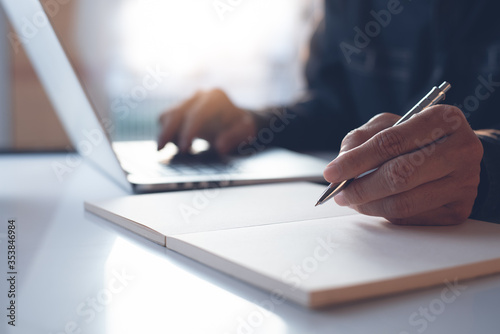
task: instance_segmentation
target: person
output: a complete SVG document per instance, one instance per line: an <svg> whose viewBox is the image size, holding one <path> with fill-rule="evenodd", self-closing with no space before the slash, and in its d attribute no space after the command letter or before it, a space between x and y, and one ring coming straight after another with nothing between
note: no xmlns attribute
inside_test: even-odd
<svg viewBox="0 0 500 334"><path fill-rule="evenodd" d="M447 225L458 224L470 218L499 222L500 212L500 22L496 17L500 7L494 0L419 0L374 0L368 1L326 0L324 17L311 40L309 58L306 66L307 92L297 103L280 109L272 108L260 111L245 110L235 105L222 90L200 91L182 104L162 114L160 118L161 128L158 144L160 149L168 142L175 142L182 151L187 151L194 137L206 138L221 154L243 150L246 145L263 145L263 130L273 133L271 144L298 150L319 149L340 149L339 155L325 167L324 178L331 183L352 178L377 167L376 171L353 182L334 199L340 205L349 206L364 214L384 217L394 224L428 225ZM443 103L426 109L400 125L390 127L432 88L447 80L452 86Z"/></svg>

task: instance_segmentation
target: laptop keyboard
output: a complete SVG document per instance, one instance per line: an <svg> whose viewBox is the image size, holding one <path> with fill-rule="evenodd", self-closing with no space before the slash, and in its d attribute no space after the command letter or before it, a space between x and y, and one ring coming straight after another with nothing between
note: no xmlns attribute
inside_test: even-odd
<svg viewBox="0 0 500 334"><path fill-rule="evenodd" d="M218 164L214 163L210 164L209 163L175 164L169 163L171 164L159 164L160 168L159 167L158 172L163 176L196 175L210 175L221 174L234 173L238 172L238 168L232 165L226 164Z"/></svg>
<svg viewBox="0 0 500 334"><path fill-rule="evenodd" d="M166 164L158 163L154 164L148 163L136 163L132 162L128 159L121 159L122 164L129 173L135 173L144 175L150 177L173 177L184 176L207 175L216 175L240 173L239 169L233 165L227 164L218 164L214 163L212 164L204 163L182 164Z"/></svg>
<svg viewBox="0 0 500 334"><path fill-rule="evenodd" d="M130 173L135 173L144 175L150 177L171 177L184 176L207 175L215 175L241 173L241 169L236 162L219 156L210 151L206 151L195 154L176 154L178 155L167 154L164 156L159 156L155 148L147 146L142 142L128 142L126 146L122 147L118 145L114 147L117 152L123 167Z"/></svg>
<svg viewBox="0 0 500 334"><path fill-rule="evenodd" d="M196 154L175 155L167 164L162 164L162 172L165 175L198 175L234 173L238 173L238 168L236 164L231 162L228 160L220 157L214 153L209 151L207 151Z"/></svg>

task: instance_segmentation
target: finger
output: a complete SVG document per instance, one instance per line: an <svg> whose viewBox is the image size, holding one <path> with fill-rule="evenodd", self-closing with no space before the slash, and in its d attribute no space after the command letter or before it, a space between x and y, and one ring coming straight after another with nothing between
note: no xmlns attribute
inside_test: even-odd
<svg viewBox="0 0 500 334"><path fill-rule="evenodd" d="M172 142L177 135L177 131L179 127L182 120L182 114L176 111L172 110L162 116L160 121L161 123L161 128L160 133L158 137L158 150L162 149L168 142Z"/></svg>
<svg viewBox="0 0 500 334"><path fill-rule="evenodd" d="M456 202L460 202L464 204L459 207L453 207L454 210L449 212L450 217L445 222L456 221L463 221L470 215L470 211L478 188L468 187L457 188L456 179L448 176L441 179L428 183L422 185L409 191L364 204L351 206L360 213L372 216L380 216L391 220L406 219L418 216L424 213L444 207Z"/></svg>
<svg viewBox="0 0 500 334"><path fill-rule="evenodd" d="M385 162L398 156L407 153L441 139L451 134L459 129L466 121L461 111L455 107L442 105L429 108L414 116L409 120L397 126L386 129L378 133L361 145L346 152L338 157L327 166L324 173L325 178L330 182L336 182L355 177L369 170L376 168Z"/></svg>
<svg viewBox="0 0 500 334"><path fill-rule="evenodd" d="M375 116L366 123L360 127L348 133L343 140L341 144L340 153L342 153L358 146L362 144L379 132L393 125L399 120L400 116L393 114L387 113L383 113Z"/></svg>
<svg viewBox="0 0 500 334"><path fill-rule="evenodd" d="M221 154L227 154L235 149L241 143L247 138L256 134L255 124L253 119L250 115L246 115L234 123L231 127L220 134L217 138L215 142L215 147L217 151Z"/></svg>
<svg viewBox="0 0 500 334"><path fill-rule="evenodd" d="M160 133L158 139L158 150L162 149L167 143L173 141L177 135L182 121L185 113L196 100L200 95L199 91L189 99L184 102L180 105L171 109L160 116L159 121L161 128Z"/></svg>
<svg viewBox="0 0 500 334"><path fill-rule="evenodd" d="M207 115L212 113L211 112L212 105L210 103L206 103L204 98L203 100L199 101L192 106L189 111L185 116L184 121L179 132L179 148L181 152L187 152L191 145L194 138L199 137L199 134L203 125L211 119Z"/></svg>
<svg viewBox="0 0 500 334"><path fill-rule="evenodd" d="M410 217L404 218L387 218L390 222L396 225L406 225L429 226L441 226L456 225L464 222L468 215L461 215L460 210L466 205L462 202L456 202L441 207L436 209L421 213L421 214Z"/></svg>
<svg viewBox="0 0 500 334"><path fill-rule="evenodd" d="M372 173L361 178L357 179L350 183L349 187L343 190L341 196L337 198L337 202L342 205L358 205L407 191L412 189L422 184L437 180L449 175L457 169L457 164L462 164L463 160L457 152L461 152L462 145L461 138L453 136L439 143L435 142L421 149L395 158L383 164L379 169Z"/></svg>
<svg viewBox="0 0 500 334"><path fill-rule="evenodd" d="M181 152L186 152L189 148L194 138L199 136L203 128L207 138L211 136L211 132L214 132L214 127L218 122L214 119L215 115L224 115L225 108L232 105L223 91L216 89L214 89L195 101L188 112L187 112L179 134L179 142Z"/></svg>

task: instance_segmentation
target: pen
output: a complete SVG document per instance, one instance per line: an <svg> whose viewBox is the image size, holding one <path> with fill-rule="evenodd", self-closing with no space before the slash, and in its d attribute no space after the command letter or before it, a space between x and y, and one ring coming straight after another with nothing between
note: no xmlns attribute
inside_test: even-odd
<svg viewBox="0 0 500 334"><path fill-rule="evenodd" d="M449 83L445 81L438 87L433 87L431 91L423 98L410 110L392 126L396 126L407 120L412 116L427 108L436 104L443 100L445 97L445 93L452 87ZM334 184L332 182L323 193L320 198L317 202L315 206L321 205L339 193L344 189L355 179L354 178ZM377 169L373 169L362 174L357 177L358 178L362 177L376 170Z"/></svg>

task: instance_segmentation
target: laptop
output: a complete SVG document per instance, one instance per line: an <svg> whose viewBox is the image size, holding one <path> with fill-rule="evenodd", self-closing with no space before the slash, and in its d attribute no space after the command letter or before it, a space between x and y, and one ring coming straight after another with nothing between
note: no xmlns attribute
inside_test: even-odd
<svg viewBox="0 0 500 334"><path fill-rule="evenodd" d="M187 189L280 182L303 181L324 182L322 174L326 161L280 148L267 149L247 156L232 156L225 158L216 157L208 151L201 150L197 151L195 142L193 155L183 156L177 155L173 143L158 153L154 141L117 142L112 143L106 129L106 120L100 119L85 88L54 30L49 17L38 0L0 0L9 19L19 36L17 42L22 44L60 120L76 150L92 164L125 189L138 193Z"/></svg>

